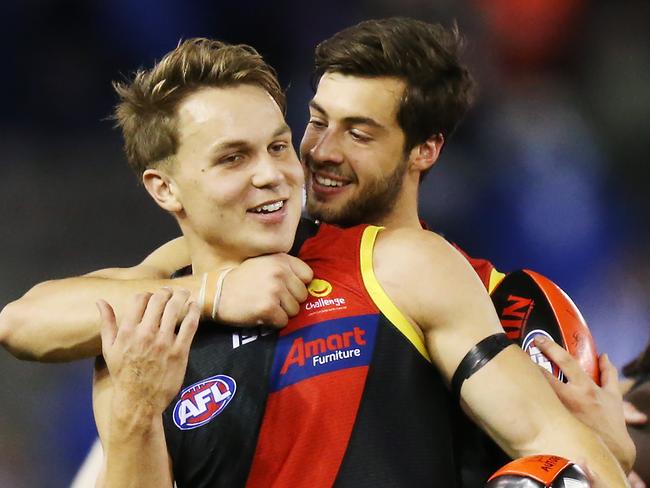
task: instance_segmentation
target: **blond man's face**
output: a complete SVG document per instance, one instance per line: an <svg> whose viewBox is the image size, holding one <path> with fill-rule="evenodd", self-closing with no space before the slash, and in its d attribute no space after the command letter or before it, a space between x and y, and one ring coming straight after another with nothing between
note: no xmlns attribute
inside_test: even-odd
<svg viewBox="0 0 650 488"><path fill-rule="evenodd" d="M241 85L236 87L203 89L184 100L178 108L178 126L179 142L173 177L182 207L182 215L193 233L208 244L214 246L236 259L289 250L292 244L301 209L303 174L291 142L291 133L277 104L267 92L257 86Z"/></svg>

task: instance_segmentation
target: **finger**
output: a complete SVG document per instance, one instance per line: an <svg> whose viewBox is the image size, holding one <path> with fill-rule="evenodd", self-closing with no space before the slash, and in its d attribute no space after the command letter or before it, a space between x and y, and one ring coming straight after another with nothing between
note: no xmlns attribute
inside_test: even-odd
<svg viewBox="0 0 650 488"><path fill-rule="evenodd" d="M601 387L620 398L622 396L619 388L618 371L616 367L610 362L608 355L605 353L600 355L599 360Z"/></svg>
<svg viewBox="0 0 650 488"><path fill-rule="evenodd" d="M285 285L295 300L301 303L307 299L308 295L308 291L305 283L301 280L295 275L291 275L286 279Z"/></svg>
<svg viewBox="0 0 650 488"><path fill-rule="evenodd" d="M632 471L628 474L628 480L630 484L631 488L646 488L646 484L645 483L636 472Z"/></svg>
<svg viewBox="0 0 650 488"><path fill-rule="evenodd" d="M189 290L176 290L173 293L169 301L167 302L163 312L160 324L160 334L164 336L173 337L176 326L181 320L183 316L183 311L188 309L185 307L190 295Z"/></svg>
<svg viewBox="0 0 650 488"><path fill-rule="evenodd" d="M148 293L140 293L135 296L132 302L128 307L121 322L122 329L126 326L133 327L141 322L142 318L152 294L147 292Z"/></svg>
<svg viewBox="0 0 650 488"><path fill-rule="evenodd" d="M268 311L266 318L258 320L255 325L264 326L269 326L279 328L281 328L287 325L289 320L289 317L286 312L282 306L275 306L273 309Z"/></svg>
<svg viewBox="0 0 650 488"><path fill-rule="evenodd" d="M298 301L287 291L285 291L280 294L280 305L288 317L293 317L298 314L300 309L300 305Z"/></svg>
<svg viewBox="0 0 650 488"><path fill-rule="evenodd" d="M293 272L303 283L308 284L312 281L313 277L313 272L311 268L304 262L297 257L287 255L288 263L290 267Z"/></svg>
<svg viewBox="0 0 650 488"><path fill-rule="evenodd" d="M189 305L187 313L183 319L179 328L175 343L178 348L185 354L189 349L198 327L201 312L200 308L196 302L193 302Z"/></svg>
<svg viewBox="0 0 650 488"><path fill-rule="evenodd" d="M632 387L634 386L635 382L633 379L625 378L620 378L619 380L620 390L623 395L624 395L629 392Z"/></svg>
<svg viewBox="0 0 650 488"><path fill-rule="evenodd" d="M640 411L630 402L623 400L623 412L625 421L627 425L643 425L647 423L647 415Z"/></svg>
<svg viewBox="0 0 650 488"><path fill-rule="evenodd" d="M153 332L157 332L159 329L165 307L172 296L172 290L165 287L155 292L149 300L141 320L139 329L144 333Z"/></svg>
<svg viewBox="0 0 650 488"><path fill-rule="evenodd" d="M535 340L536 346L543 352L545 356L557 365L562 371L569 382L579 383L589 379L582 369L577 361L563 348L552 340L539 335Z"/></svg>
<svg viewBox="0 0 650 488"><path fill-rule="evenodd" d="M103 300L98 300L96 303L100 316L100 332L102 344L102 349L105 351L109 349L113 344L116 338L118 330L115 314L110 304Z"/></svg>

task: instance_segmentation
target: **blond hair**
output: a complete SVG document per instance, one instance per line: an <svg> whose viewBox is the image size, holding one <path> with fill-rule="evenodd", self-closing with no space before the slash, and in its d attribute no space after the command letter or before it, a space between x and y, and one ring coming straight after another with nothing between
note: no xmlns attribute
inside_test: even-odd
<svg viewBox="0 0 650 488"><path fill-rule="evenodd" d="M114 87L120 100L115 109L114 118L123 135L125 152L130 166L140 178L145 170L170 160L177 150L178 138L176 109L188 95L207 87L229 87L245 84L258 86L268 92L284 113L286 103L285 97L273 68L267 64L253 47L246 45L232 45L219 41L202 38L194 38L182 42L172 51L167 54L149 70L138 69L131 82L113 82Z"/></svg>

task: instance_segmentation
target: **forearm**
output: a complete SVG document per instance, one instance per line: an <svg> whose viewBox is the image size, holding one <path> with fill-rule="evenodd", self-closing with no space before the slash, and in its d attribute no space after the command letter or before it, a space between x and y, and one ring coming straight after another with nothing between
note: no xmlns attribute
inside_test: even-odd
<svg viewBox="0 0 650 488"><path fill-rule="evenodd" d="M612 488L625 486L625 476L619 464L600 438L594 432L572 416L560 402L544 379L540 370L518 348L510 347L498 355L464 383L462 391L463 400L472 417L511 457L516 458L536 454L551 454L561 456L576 462L585 461Z"/></svg>
<svg viewBox="0 0 650 488"><path fill-rule="evenodd" d="M606 486L614 488L627 486L626 477L622 468L600 438L593 431L573 417L571 415L567 421L561 422L554 426L546 426L532 443L526 454L517 455L539 454L551 452L576 462L584 462L604 481Z"/></svg>
<svg viewBox="0 0 650 488"><path fill-rule="evenodd" d="M0 314L0 343L15 356L22 359L52 362L72 360L96 356L101 353L101 343L99 333L99 317L95 303L100 298L111 302L119 316L125 305L138 292L153 292L163 286L188 288L196 296L198 289L198 281L190 277L172 280L154 279L110 279L93 276L78 277L45 282L37 285L22 297L6 306Z"/></svg>
<svg viewBox="0 0 650 488"><path fill-rule="evenodd" d="M169 458L167 451L161 414L153 418L140 416L135 412L127 412L128 418L119 418L112 416L107 440L105 444L105 461L104 470L97 486L104 488L148 488L172 487L173 483Z"/></svg>
<svg viewBox="0 0 650 488"><path fill-rule="evenodd" d="M198 327L200 311L194 303L185 312L183 306L188 300L188 293L159 290L151 297L139 296L124 313L126 318L118 330L114 311L108 303L102 301L99 305L103 353L102 359L96 359L93 381L93 407L98 431L106 451L103 468L97 485L104 487L171 487L173 482L172 465L167 449L162 417L163 413L180 389L185 375L191 342ZM174 327L180 322L178 332Z"/></svg>

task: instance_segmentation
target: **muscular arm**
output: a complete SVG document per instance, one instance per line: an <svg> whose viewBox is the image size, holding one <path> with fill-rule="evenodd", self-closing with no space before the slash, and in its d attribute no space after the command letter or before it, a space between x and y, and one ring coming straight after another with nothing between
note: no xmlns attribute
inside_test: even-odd
<svg viewBox="0 0 650 488"><path fill-rule="evenodd" d="M100 298L108 300L114 307L119 317L126 301L136 293L155 290L163 286L182 287L195 293L199 286L198 278L188 277L175 280L167 279L175 270L189 264L189 256L184 240L180 237L157 249L138 265L130 268L114 268L97 271L83 276L43 282L33 287L22 297L6 306L0 314L0 343L14 355L22 359L45 361L65 361L100 355L99 323L95 302Z"/></svg>
<svg viewBox="0 0 650 488"><path fill-rule="evenodd" d="M166 244L152 253L140 264L131 268L116 268L97 271L84 276L45 282L35 286L21 298L6 306L0 314L0 343L18 358L41 361L64 361L97 356L100 352L99 326L95 304L100 297L112 303L119 319L127 301L136 293L151 292L164 286L174 289L187 289L196 300L201 284L201 276L188 276L172 280L167 279L174 271L190 263L189 253L184 240L180 238ZM297 258L284 254L275 254L248 259L232 271L224 281L217 315L211 318L227 323L244 326L261 322L266 325L281 327L287 324L289 318L299 313L299 303L307 298L306 286L312 279L312 270ZM216 281L221 273L217 270L210 274L210 280ZM208 297L206 301L212 311L212 299Z"/></svg>
<svg viewBox="0 0 650 488"><path fill-rule="evenodd" d="M422 337L432 360L448 382L467 352L482 339L502 330L491 302L478 278L464 259L440 237L425 232L402 229L380 233L375 250L374 261L377 278L395 303L413 323L417 333ZM625 486L624 475L619 465L598 436L571 415L559 401L539 370L519 348L512 346L503 351L464 383L461 391L462 405L472 418L513 458L542 453L559 455L574 460L587 460L594 470L612 487Z"/></svg>

